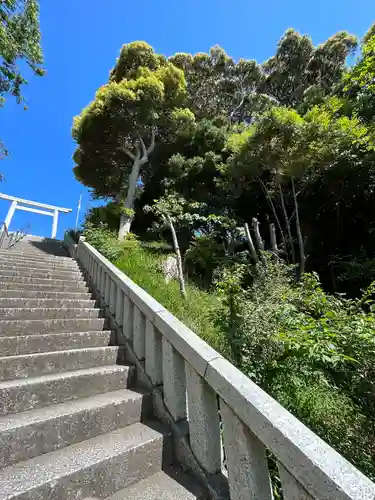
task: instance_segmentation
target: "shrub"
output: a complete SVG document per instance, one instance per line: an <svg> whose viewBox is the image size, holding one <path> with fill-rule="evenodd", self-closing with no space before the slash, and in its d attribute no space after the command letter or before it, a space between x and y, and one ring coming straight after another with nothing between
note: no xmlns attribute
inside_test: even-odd
<svg viewBox="0 0 375 500"><path fill-rule="evenodd" d="M96 227L89 222L85 224L84 235L87 241L92 245L107 258L112 261L118 259L121 255L124 249L124 242L119 241L117 236L117 232L109 230L105 225L101 224Z"/></svg>

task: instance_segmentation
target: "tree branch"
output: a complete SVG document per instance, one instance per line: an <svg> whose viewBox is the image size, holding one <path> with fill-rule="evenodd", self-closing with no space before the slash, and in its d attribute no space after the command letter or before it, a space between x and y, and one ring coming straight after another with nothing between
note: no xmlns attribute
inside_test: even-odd
<svg viewBox="0 0 375 500"><path fill-rule="evenodd" d="M125 147L121 147L120 150L124 152L132 161L134 161L136 157L129 149Z"/></svg>

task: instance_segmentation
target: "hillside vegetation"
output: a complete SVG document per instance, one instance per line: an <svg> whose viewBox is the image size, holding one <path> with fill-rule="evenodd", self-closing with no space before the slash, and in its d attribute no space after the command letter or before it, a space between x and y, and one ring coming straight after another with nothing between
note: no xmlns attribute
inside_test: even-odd
<svg viewBox="0 0 375 500"><path fill-rule="evenodd" d="M103 199L103 206L88 211L83 228L87 240L135 281L365 473L375 480L375 448L373 442L375 426L375 224L375 99L375 27L371 28L360 43L349 33L339 32L315 48L309 37L288 29L280 41L274 56L264 63L242 59L236 62L217 46L207 54L176 54L168 59L144 42L134 42L123 46L107 83L99 89L92 103L74 120L73 136L77 143L74 172L79 181L91 188L94 199ZM167 255L176 255L176 279L166 283L162 269ZM346 66L346 60L359 46L360 52L353 67Z"/></svg>

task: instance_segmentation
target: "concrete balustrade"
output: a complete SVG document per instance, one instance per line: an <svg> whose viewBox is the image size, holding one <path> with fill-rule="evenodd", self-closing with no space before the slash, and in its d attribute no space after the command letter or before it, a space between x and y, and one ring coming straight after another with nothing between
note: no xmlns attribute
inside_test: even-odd
<svg viewBox="0 0 375 500"><path fill-rule="evenodd" d="M273 497L266 455L266 450L270 451L276 459L285 500L375 500L375 484L371 481L242 373L207 344L86 242L80 241L77 251L78 260L110 309L137 359L144 362L144 368L152 386L162 388L164 405L176 423L188 419L190 444L194 456L208 476L219 473L222 469L222 448L220 430L220 421L223 429L223 441L231 500L271 500Z"/></svg>

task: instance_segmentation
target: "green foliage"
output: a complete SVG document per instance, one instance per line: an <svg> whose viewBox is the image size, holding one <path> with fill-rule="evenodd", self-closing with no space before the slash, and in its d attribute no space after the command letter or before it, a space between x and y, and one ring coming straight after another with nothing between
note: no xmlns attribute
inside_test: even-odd
<svg viewBox="0 0 375 500"><path fill-rule="evenodd" d="M1 2L0 9L0 106L5 102L5 94L9 93L16 97L18 103L23 100L21 93L21 86L27 83L17 64L22 58L35 75L43 75L44 71L41 66L43 62L43 57L40 42L39 15L39 3L35 0L6 0Z"/></svg>
<svg viewBox="0 0 375 500"><path fill-rule="evenodd" d="M124 247L124 243L119 241L117 237L117 232L108 230L105 226L101 226L95 227L90 223L85 223L85 229L83 233L88 243L92 245L107 258L112 261L116 260L122 255Z"/></svg>
<svg viewBox="0 0 375 500"><path fill-rule="evenodd" d="M369 475L375 478L375 451L372 444L375 384L375 315L370 310L375 284L359 300L349 300L329 295L323 291L316 275L307 273L299 284L293 281L293 269L279 262L267 259L267 270L261 266L249 273L248 266L238 265L225 269L217 285L223 308L216 319L224 333L227 344L226 351L234 363L323 438Z"/></svg>

